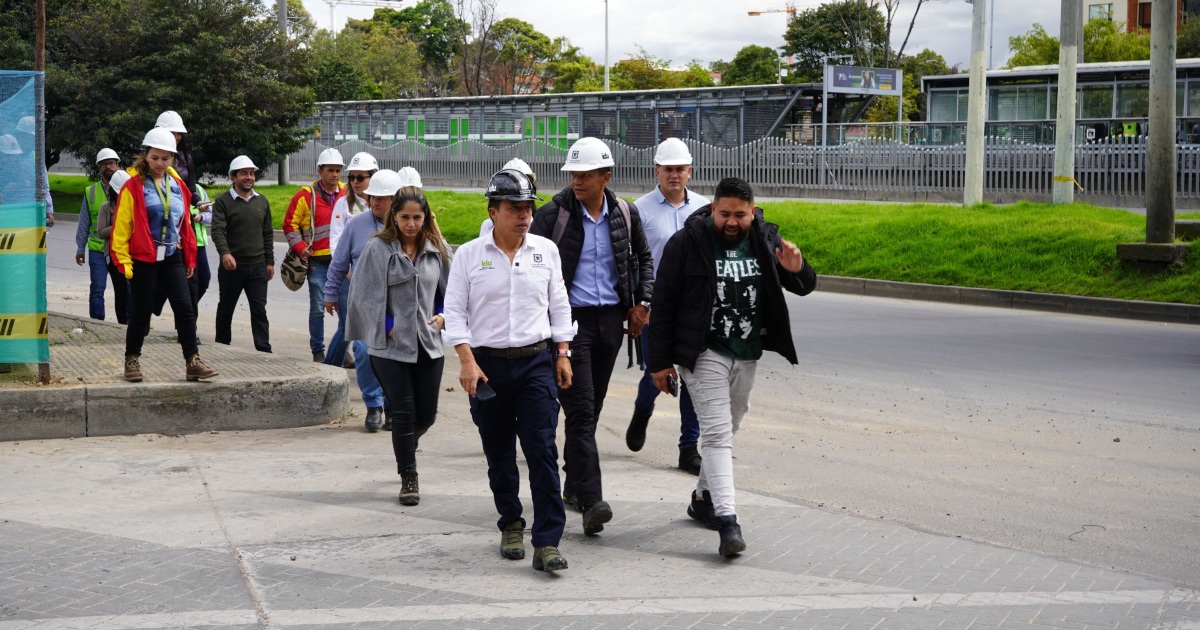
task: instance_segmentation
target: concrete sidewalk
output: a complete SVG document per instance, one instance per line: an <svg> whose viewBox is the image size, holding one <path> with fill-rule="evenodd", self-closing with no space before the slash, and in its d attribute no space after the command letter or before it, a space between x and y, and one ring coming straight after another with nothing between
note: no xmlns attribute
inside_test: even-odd
<svg viewBox="0 0 1200 630"><path fill-rule="evenodd" d="M422 441L418 456L422 501L417 507L401 507L389 433L370 434L348 424L254 432L206 433L176 437L149 435L0 444L0 563L0 630L178 628L810 628L1200 628L1200 593L1161 581L906 528L900 525L742 491L737 502L749 549L735 560L717 556L717 535L686 518L684 511L695 477L650 465L633 454L605 455L605 486L616 517L598 537L584 537L578 514L571 512L561 548L571 567L555 575L535 572L528 561L502 560L483 456L461 392L444 392L438 422Z"/></svg>
<svg viewBox="0 0 1200 630"><path fill-rule="evenodd" d="M348 382L345 370L218 344L201 345L200 355L221 374L209 382L187 382L184 378L184 359L173 333L171 317L156 318L153 323L161 328L146 337L141 360L144 382L127 384L123 379L126 326L52 313L49 317L51 383L43 386L36 381L36 366L18 365L0 377L0 440L37 439L154 433L177 434L216 430L278 428L323 424L341 418L348 410Z"/></svg>

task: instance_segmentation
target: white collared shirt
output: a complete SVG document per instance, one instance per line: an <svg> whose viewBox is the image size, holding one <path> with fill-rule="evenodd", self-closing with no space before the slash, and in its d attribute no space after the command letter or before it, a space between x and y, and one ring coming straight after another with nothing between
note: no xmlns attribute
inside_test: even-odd
<svg viewBox="0 0 1200 630"><path fill-rule="evenodd" d="M511 262L506 255L495 243L492 232L459 246L452 261L444 302L445 331L444 340L450 347L466 343L472 347L515 348L528 346L550 338L556 343L572 341L574 335L568 294L562 277L561 262L557 247L548 239L529 233Z"/></svg>
<svg viewBox="0 0 1200 630"><path fill-rule="evenodd" d="M259 196L258 192L252 188L249 196L243 197L237 190L235 186L231 186L228 190L232 198L236 201L245 201L247 202L251 200L255 197Z"/></svg>
<svg viewBox="0 0 1200 630"><path fill-rule="evenodd" d="M367 201L361 197L357 198L359 203L356 207L349 203L352 192L338 199L331 213L329 240L329 248L331 253L335 252L347 222L354 215L360 213L367 208Z"/></svg>
<svg viewBox="0 0 1200 630"><path fill-rule="evenodd" d="M634 202L638 210L653 259L653 272L657 277L657 271L666 243L672 235L682 228L688 216L709 203L709 199L685 189L684 203L677 207L673 206L665 197L657 185L654 189Z"/></svg>

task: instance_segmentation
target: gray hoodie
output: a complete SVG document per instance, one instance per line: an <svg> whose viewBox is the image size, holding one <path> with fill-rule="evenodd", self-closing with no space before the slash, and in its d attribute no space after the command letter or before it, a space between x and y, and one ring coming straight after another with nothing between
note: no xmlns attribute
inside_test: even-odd
<svg viewBox="0 0 1200 630"><path fill-rule="evenodd" d="M415 264L405 255L399 242L388 243L376 235L369 240L354 265L347 308L346 335L347 340L363 340L367 345L369 355L409 363L417 363L419 346L432 358L443 357L444 351L441 336L435 325L428 322L444 294L450 267L432 243L427 243L425 248L418 256ZM386 331L386 318L389 313L394 319L393 335L389 337Z"/></svg>

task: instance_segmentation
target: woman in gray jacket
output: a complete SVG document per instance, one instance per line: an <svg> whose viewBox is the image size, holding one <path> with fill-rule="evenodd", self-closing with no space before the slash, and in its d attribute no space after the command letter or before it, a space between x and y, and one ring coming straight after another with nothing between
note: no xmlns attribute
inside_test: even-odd
<svg viewBox="0 0 1200 630"><path fill-rule="evenodd" d="M440 311L450 266L451 249L442 236L422 191L408 185L397 192L382 230L369 240L354 267L348 303L347 338L361 340L367 344L371 365L383 388L390 406L392 442L402 484L399 501L403 505L418 505L419 499L415 453L417 440L434 423L444 362L444 351L440 333L446 323Z"/></svg>

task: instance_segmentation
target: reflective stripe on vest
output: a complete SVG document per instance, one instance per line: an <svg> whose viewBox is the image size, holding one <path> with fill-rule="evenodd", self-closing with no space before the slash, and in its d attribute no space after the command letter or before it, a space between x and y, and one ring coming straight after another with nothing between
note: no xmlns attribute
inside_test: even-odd
<svg viewBox="0 0 1200 630"><path fill-rule="evenodd" d="M102 182L93 185L88 188L86 196L88 203L88 209L91 221L90 225L88 242L87 246L90 251L103 252L105 249L105 240L97 236L98 213L103 203L107 202L107 197L103 192L103 186L106 185Z"/></svg>

